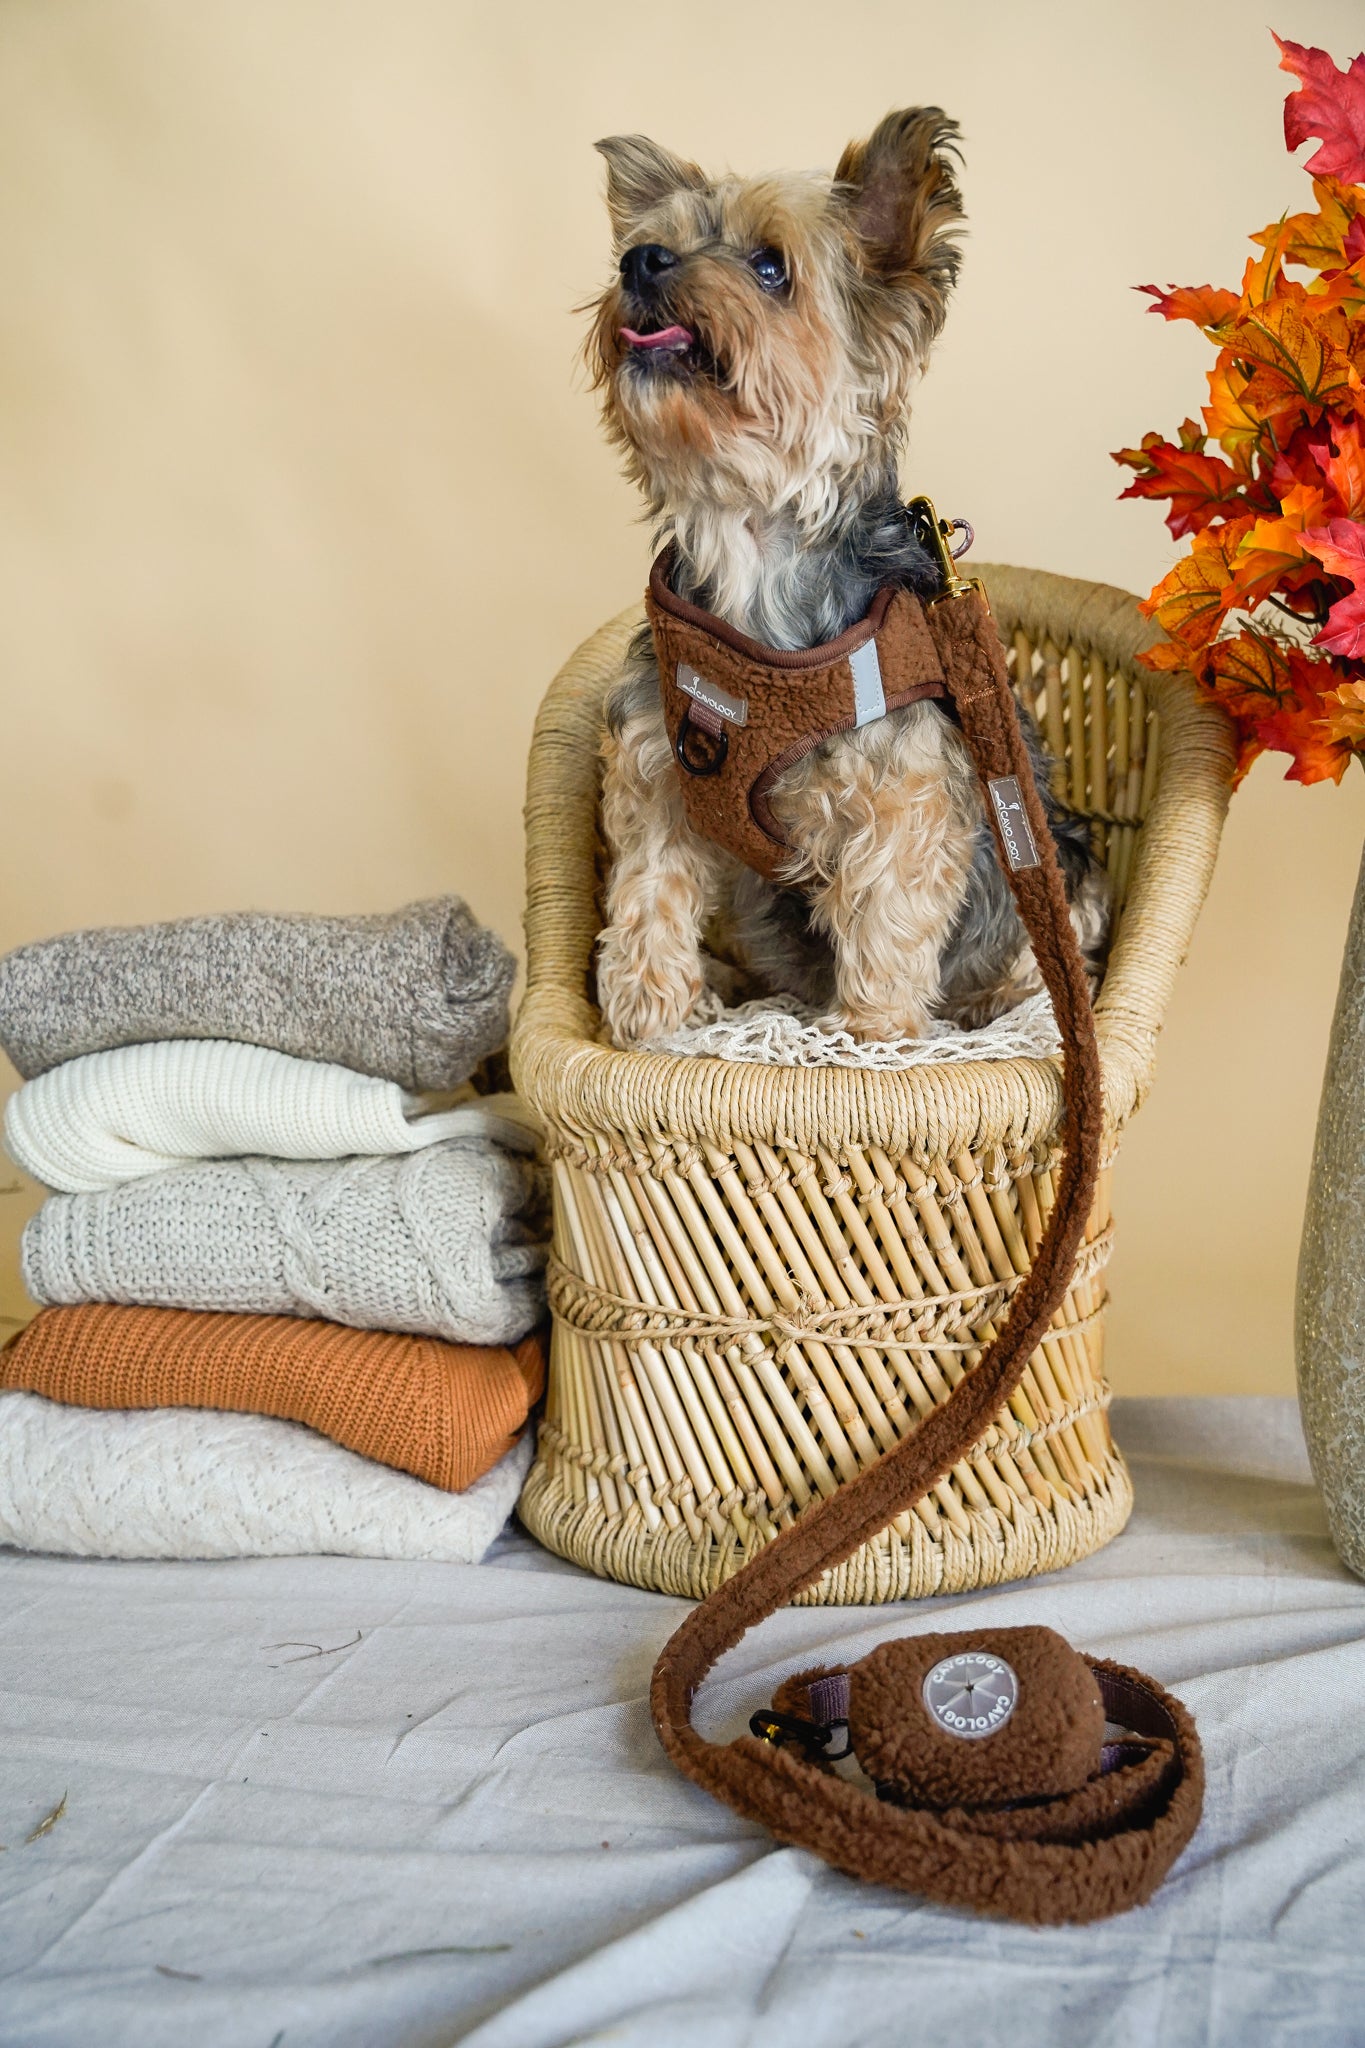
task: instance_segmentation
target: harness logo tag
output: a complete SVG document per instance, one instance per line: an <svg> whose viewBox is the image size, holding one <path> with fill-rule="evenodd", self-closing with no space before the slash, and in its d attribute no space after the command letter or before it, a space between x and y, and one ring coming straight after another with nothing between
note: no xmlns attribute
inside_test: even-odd
<svg viewBox="0 0 1365 2048"><path fill-rule="evenodd" d="M677 687L696 702L733 725L743 727L747 722L747 700L734 697L718 685L711 682L685 662L678 662L676 670Z"/></svg>
<svg viewBox="0 0 1365 2048"><path fill-rule="evenodd" d="M1024 806L1017 777L1009 776L989 779L988 788L1006 858L1012 871L1040 866L1040 857Z"/></svg>

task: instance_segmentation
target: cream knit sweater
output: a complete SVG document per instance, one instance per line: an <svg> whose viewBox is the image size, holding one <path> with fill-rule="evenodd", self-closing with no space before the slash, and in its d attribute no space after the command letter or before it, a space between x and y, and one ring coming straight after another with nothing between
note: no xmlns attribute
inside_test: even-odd
<svg viewBox="0 0 1365 2048"><path fill-rule="evenodd" d="M329 1553L361 1557L478 1563L508 1520L531 1458L532 1431L466 1491L454 1494L349 1451L299 1424L269 1418L185 1408L111 1413L51 1402L31 1393L0 1392L0 1543L43 1552L114 1558L229 1558Z"/></svg>
<svg viewBox="0 0 1365 2048"><path fill-rule="evenodd" d="M75 1058L27 1082L8 1102L4 1122L4 1147L16 1164L47 1187L74 1193L92 1192L196 1159L252 1155L302 1160L407 1153L460 1134L491 1137L526 1152L534 1145L525 1125L477 1103L423 1115L421 1098L406 1093L394 1083L252 1045L216 1040L169 1040L128 1046Z"/></svg>
<svg viewBox="0 0 1365 2048"><path fill-rule="evenodd" d="M406 1155L290 1162L256 1157L203 1161L132 1180L99 1193L52 1195L30 1220L22 1237L22 1273L28 1293L40 1304L117 1303L320 1318L360 1328L410 1333L485 1345L516 1343L544 1314L549 1203L544 1169L487 1141L462 1137Z"/></svg>

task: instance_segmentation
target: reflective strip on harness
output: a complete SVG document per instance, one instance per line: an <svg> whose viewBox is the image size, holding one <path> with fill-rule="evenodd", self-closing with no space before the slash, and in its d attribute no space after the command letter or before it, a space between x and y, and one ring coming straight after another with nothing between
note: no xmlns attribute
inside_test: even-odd
<svg viewBox="0 0 1365 2048"><path fill-rule="evenodd" d="M861 727L886 715L886 702L879 657L874 637L848 656L854 689L855 727Z"/></svg>

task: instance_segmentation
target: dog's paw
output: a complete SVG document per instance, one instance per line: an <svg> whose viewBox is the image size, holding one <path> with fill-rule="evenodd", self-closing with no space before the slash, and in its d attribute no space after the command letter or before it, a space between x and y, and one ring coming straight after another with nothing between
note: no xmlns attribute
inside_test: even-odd
<svg viewBox="0 0 1365 2048"><path fill-rule="evenodd" d="M838 1020L851 1037L862 1043L887 1043L904 1039L920 1040L930 1036L930 1014L926 1006L902 1002L893 1008L844 1009Z"/></svg>
<svg viewBox="0 0 1365 2048"><path fill-rule="evenodd" d="M707 989L702 973L667 982L644 966L628 972L599 974L599 999L606 1028L612 1042L623 1049L646 1048L652 1043L679 1030L692 1017Z"/></svg>

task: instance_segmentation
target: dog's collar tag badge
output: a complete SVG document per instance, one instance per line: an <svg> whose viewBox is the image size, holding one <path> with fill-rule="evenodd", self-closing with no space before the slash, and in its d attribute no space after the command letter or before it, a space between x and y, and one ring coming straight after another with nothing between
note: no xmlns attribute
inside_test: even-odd
<svg viewBox="0 0 1365 2048"><path fill-rule="evenodd" d="M1005 854L1012 871L1040 866L1040 857L1024 807L1018 779L1010 776L990 779L988 785L991 801Z"/></svg>
<svg viewBox="0 0 1365 2048"><path fill-rule="evenodd" d="M685 662L678 662L676 669L676 686L697 704L730 724L741 727L748 722L748 700L735 697L718 685L710 681Z"/></svg>

